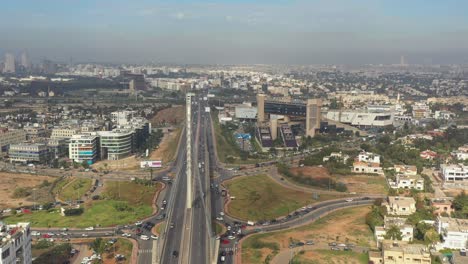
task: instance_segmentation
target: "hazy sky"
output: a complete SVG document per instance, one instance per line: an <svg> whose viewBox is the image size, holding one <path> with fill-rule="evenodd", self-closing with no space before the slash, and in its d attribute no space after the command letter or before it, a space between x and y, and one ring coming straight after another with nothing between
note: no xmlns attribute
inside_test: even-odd
<svg viewBox="0 0 468 264"><path fill-rule="evenodd" d="M220 63L273 63L277 64L368 63L399 63L400 55L404 55L409 62L458 63L468 63L468 0L310 0L306 1L284 0L226 0L210 1L170 0L162 1L144 0L6 0L0 4L0 52L10 51L16 53L26 48L34 59L46 57L58 60L68 60L72 56L75 61L130 62Z"/></svg>

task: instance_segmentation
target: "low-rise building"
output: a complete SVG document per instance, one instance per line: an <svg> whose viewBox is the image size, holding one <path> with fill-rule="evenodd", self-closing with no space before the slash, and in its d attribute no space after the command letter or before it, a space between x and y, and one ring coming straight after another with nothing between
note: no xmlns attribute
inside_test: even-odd
<svg viewBox="0 0 468 264"><path fill-rule="evenodd" d="M394 169L396 173L404 175L413 175L413 176L417 175L417 167L412 165L394 165Z"/></svg>
<svg viewBox="0 0 468 264"><path fill-rule="evenodd" d="M388 198L388 202L383 203L382 205L386 206L387 210L387 213L391 215L410 215L416 212L416 203L414 199L415 198L409 197L389 196Z"/></svg>
<svg viewBox="0 0 468 264"><path fill-rule="evenodd" d="M397 173L395 182L389 181L389 184L391 188L397 189L401 188L406 189L414 189L422 191L424 190L424 180L421 176L417 175L410 175L398 174Z"/></svg>
<svg viewBox="0 0 468 264"><path fill-rule="evenodd" d="M435 199L431 199L431 205L434 209L434 214L439 215L439 217L442 213L446 213L448 215L449 215L454 211L453 204L452 205L453 198L433 198Z"/></svg>
<svg viewBox="0 0 468 264"><path fill-rule="evenodd" d="M385 216L384 219L384 226L376 226L375 229L375 237L378 243L384 240L387 232L390 228L394 226L398 227L402 235L402 241L406 241L410 242L413 241L413 226L408 224L406 224L406 218L395 217Z"/></svg>
<svg viewBox="0 0 468 264"><path fill-rule="evenodd" d="M384 174L383 171L382 167L380 165L380 155L374 154L375 153L366 152L362 151L355 159L355 160L353 164L353 172L356 173L369 173Z"/></svg>
<svg viewBox="0 0 468 264"><path fill-rule="evenodd" d="M22 143L18 144L11 144L8 153L10 162L33 163L38 163L42 164L50 162L50 154L49 149L46 144L40 143Z"/></svg>
<svg viewBox="0 0 468 264"><path fill-rule="evenodd" d="M0 221L0 251L1 253L0 264L11 264L15 263L32 264L31 243L32 243L30 225L29 223L19 223L11 225L7 225Z"/></svg>
<svg viewBox="0 0 468 264"><path fill-rule="evenodd" d="M330 159L334 159L338 161L342 161L345 164L350 157L348 156L350 155L344 154L341 152L331 152L330 155L323 157L323 162L326 162L330 160Z"/></svg>
<svg viewBox="0 0 468 264"><path fill-rule="evenodd" d="M463 160L468 160L468 145L465 145L460 147L459 146L458 150L453 152L452 155L458 160L465 161Z"/></svg>
<svg viewBox="0 0 468 264"><path fill-rule="evenodd" d="M373 252L369 256L369 261L375 264L379 263L382 264L431 264L431 256L427 246L420 244L409 244L409 242L403 241L396 241L384 240L382 243L382 250L380 254Z"/></svg>
<svg viewBox="0 0 468 264"><path fill-rule="evenodd" d="M436 223L438 233L442 236L442 241L439 245L445 248L456 249L463 249L468 248L468 219L460 219L438 216Z"/></svg>
<svg viewBox="0 0 468 264"><path fill-rule="evenodd" d="M437 153L433 151L429 150L425 150L420 153L420 157L423 159L428 160L432 160L436 158L437 157Z"/></svg>
<svg viewBox="0 0 468 264"><path fill-rule="evenodd" d="M445 164L440 166L441 168L441 174L444 181L464 181L468 180L468 166L461 164Z"/></svg>

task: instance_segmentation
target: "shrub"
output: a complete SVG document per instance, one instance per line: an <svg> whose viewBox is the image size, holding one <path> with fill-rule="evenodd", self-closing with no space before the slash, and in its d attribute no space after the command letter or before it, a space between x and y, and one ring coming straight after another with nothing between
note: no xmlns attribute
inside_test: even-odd
<svg viewBox="0 0 468 264"><path fill-rule="evenodd" d="M84 211L84 209L82 208L69 208L71 209L66 209L64 212L65 216L72 216L81 215Z"/></svg>
<svg viewBox="0 0 468 264"><path fill-rule="evenodd" d="M26 188L20 187L19 187L15 189L13 194L13 198L23 198L28 196L31 195L31 190Z"/></svg>

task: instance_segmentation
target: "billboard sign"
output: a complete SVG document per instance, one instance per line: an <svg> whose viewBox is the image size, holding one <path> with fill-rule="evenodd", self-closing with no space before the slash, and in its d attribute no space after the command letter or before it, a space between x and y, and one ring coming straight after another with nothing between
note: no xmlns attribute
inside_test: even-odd
<svg viewBox="0 0 468 264"><path fill-rule="evenodd" d="M162 166L162 161L143 161L141 162L140 163L140 167L143 168L161 168Z"/></svg>

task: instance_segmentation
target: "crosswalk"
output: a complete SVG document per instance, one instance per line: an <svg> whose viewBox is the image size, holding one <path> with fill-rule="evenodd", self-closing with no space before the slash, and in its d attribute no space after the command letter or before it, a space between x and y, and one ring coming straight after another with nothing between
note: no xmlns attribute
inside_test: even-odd
<svg viewBox="0 0 468 264"><path fill-rule="evenodd" d="M139 249L138 252L140 254L151 254L152 253L152 249Z"/></svg>

